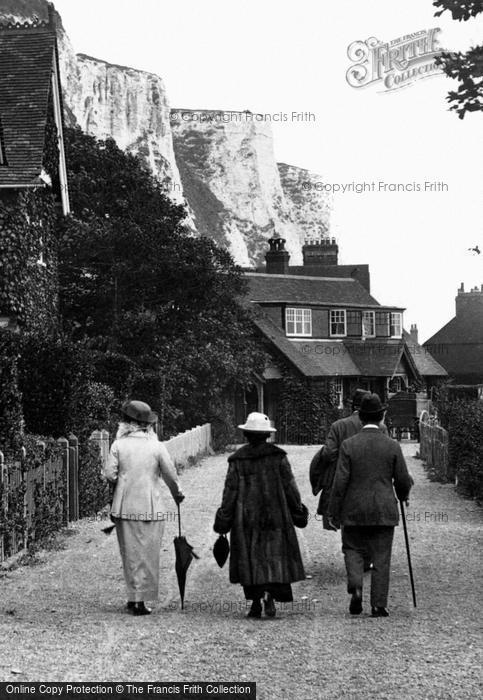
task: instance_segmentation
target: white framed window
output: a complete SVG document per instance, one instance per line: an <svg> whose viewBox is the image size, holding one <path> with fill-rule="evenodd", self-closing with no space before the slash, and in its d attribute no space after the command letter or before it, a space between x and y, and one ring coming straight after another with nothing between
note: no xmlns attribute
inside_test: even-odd
<svg viewBox="0 0 483 700"><path fill-rule="evenodd" d="M374 311L362 311L362 337L366 338L368 337L370 338L375 337L375 315Z"/></svg>
<svg viewBox="0 0 483 700"><path fill-rule="evenodd" d="M333 378L332 384L336 397L337 404L339 409L343 409L343 382L342 378Z"/></svg>
<svg viewBox="0 0 483 700"><path fill-rule="evenodd" d="M286 308L286 336L312 336L312 320L311 309L295 308Z"/></svg>
<svg viewBox="0 0 483 700"><path fill-rule="evenodd" d="M330 310L330 336L335 337L342 337L346 336L346 310Z"/></svg>
<svg viewBox="0 0 483 700"><path fill-rule="evenodd" d="M390 312L390 324L389 333L390 337L401 338L402 336L402 313L398 312Z"/></svg>

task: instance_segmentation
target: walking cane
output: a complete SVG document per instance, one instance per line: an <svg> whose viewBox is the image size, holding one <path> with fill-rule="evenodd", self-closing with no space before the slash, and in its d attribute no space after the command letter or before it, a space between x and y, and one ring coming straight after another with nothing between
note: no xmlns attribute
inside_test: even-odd
<svg viewBox="0 0 483 700"><path fill-rule="evenodd" d="M403 525L405 540L407 555L409 572L412 591L413 604L416 609L416 598L415 587L412 568L410 553L409 541L403 501L401 499L400 503Z"/></svg>

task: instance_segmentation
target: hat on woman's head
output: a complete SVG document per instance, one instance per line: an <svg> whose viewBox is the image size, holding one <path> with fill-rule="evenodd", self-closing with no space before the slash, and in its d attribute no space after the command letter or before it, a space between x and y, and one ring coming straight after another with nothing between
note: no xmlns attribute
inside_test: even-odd
<svg viewBox="0 0 483 700"><path fill-rule="evenodd" d="M248 416L245 424L239 425L237 426L244 431L253 432L276 432L276 429L271 426L270 421L267 415L261 413L255 412L251 412Z"/></svg>
<svg viewBox="0 0 483 700"><path fill-rule="evenodd" d="M158 419L157 414L151 410L150 406L145 402L133 400L125 403L122 407L122 413L129 418L137 422L150 424L155 423Z"/></svg>

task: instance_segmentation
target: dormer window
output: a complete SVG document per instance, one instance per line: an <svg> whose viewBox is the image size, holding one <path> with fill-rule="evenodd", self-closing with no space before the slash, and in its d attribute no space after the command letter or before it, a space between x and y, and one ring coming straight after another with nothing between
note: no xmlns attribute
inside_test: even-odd
<svg viewBox="0 0 483 700"><path fill-rule="evenodd" d="M286 323L286 336L312 336L312 314L311 309L295 308L286 308L286 315L285 319Z"/></svg>
<svg viewBox="0 0 483 700"><path fill-rule="evenodd" d="M346 310L330 310L330 337L346 337Z"/></svg>
<svg viewBox="0 0 483 700"><path fill-rule="evenodd" d="M398 312L390 312L390 326L389 333L390 337L397 338L402 338L402 313Z"/></svg>
<svg viewBox="0 0 483 700"><path fill-rule="evenodd" d="M370 338L375 337L375 311L362 311L362 338Z"/></svg>

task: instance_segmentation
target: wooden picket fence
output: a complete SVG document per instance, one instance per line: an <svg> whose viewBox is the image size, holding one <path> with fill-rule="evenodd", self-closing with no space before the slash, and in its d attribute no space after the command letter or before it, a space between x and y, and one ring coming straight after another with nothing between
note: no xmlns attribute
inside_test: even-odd
<svg viewBox="0 0 483 700"><path fill-rule="evenodd" d="M211 424L207 423L193 428L178 434L164 442L165 445L173 461L177 467L183 467L187 465L191 459L195 459L203 455L212 453L212 443ZM92 433L90 439L98 445L100 451L101 461L105 464L109 455L110 443L110 436L107 430L97 430Z"/></svg>
<svg viewBox="0 0 483 700"><path fill-rule="evenodd" d="M421 414L419 422L420 444L420 456L434 472L441 481L448 481L452 480L453 476L450 472L449 463L449 438L448 431L443 428L439 423L436 417L430 416L428 412L424 410Z"/></svg>
<svg viewBox="0 0 483 700"><path fill-rule="evenodd" d="M68 438L58 438L55 458L47 455L45 443L37 442L38 453L34 460L23 447L18 453L8 459L0 451L0 562L25 550L48 533L79 519L79 444L75 435ZM184 466L192 459L211 452L211 424L204 424L175 436L164 443L177 467ZM97 430L92 433L90 440L98 445L101 462L105 463L109 454L110 436L106 430Z"/></svg>
<svg viewBox="0 0 483 700"><path fill-rule="evenodd" d="M47 446L41 442L37 443L37 453L35 459L23 448L7 461L4 454L0 451L0 562L23 551L40 539L47 533L79 518L78 471L78 440L74 435L68 438L61 438L57 440L58 449L55 457L45 455Z"/></svg>

